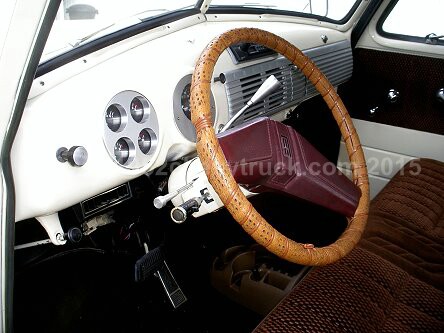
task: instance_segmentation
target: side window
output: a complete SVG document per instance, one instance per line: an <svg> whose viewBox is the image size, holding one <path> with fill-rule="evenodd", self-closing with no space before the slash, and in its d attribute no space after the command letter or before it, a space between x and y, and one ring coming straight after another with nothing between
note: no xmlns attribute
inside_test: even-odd
<svg viewBox="0 0 444 333"><path fill-rule="evenodd" d="M402 40L432 44L439 44L444 45L444 26L443 22L444 0L422 0L418 1L406 0L394 0L389 5L380 19L377 27L378 33L385 37Z"/></svg>

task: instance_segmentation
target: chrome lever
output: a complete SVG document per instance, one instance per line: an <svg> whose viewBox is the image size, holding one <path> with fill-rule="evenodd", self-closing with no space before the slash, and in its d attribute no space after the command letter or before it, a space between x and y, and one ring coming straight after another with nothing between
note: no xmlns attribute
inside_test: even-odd
<svg viewBox="0 0 444 333"><path fill-rule="evenodd" d="M261 100L265 99L269 95L276 91L281 85L281 84L274 75L270 75L261 85L256 92L246 104L229 120L226 124L219 128L219 134L229 129L234 122L251 106Z"/></svg>
<svg viewBox="0 0 444 333"><path fill-rule="evenodd" d="M439 40L444 38L444 35L441 35L439 36L434 33L431 33L425 36L425 38L426 44L437 45Z"/></svg>
<svg viewBox="0 0 444 333"><path fill-rule="evenodd" d="M155 208L160 209L164 207L167 203L173 199L178 195L186 191L192 187L197 178L195 178L189 183L180 188L173 192L165 195L154 198L153 203L155 207Z"/></svg>

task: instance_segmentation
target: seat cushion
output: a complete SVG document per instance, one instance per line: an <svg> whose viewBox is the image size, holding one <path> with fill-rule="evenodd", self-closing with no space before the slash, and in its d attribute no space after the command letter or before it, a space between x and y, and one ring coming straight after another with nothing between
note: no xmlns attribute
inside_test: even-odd
<svg viewBox="0 0 444 333"><path fill-rule="evenodd" d="M415 277L444 291L444 163L426 159L411 161L402 169L372 202L367 228L360 245L374 253L393 263Z"/></svg>
<svg viewBox="0 0 444 333"><path fill-rule="evenodd" d="M356 248L351 254L335 264L313 270L264 320L254 332L444 332L444 293L437 289L413 277L395 265L364 249Z"/></svg>
<svg viewBox="0 0 444 333"><path fill-rule="evenodd" d="M409 162L371 203L368 226L358 247L342 260L332 265L312 270L307 276L264 320L256 329L256 332L444 332L444 163L426 159Z"/></svg>

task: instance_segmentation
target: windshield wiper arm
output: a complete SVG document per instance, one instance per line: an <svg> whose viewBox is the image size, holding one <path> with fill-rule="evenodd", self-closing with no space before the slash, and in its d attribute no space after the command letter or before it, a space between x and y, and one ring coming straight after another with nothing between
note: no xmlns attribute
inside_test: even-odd
<svg viewBox="0 0 444 333"><path fill-rule="evenodd" d="M108 29L113 26L115 25L113 23L112 25L105 27L90 34L77 40L75 43L71 44L73 48L78 46L84 42L88 40L99 33Z"/></svg>
<svg viewBox="0 0 444 333"><path fill-rule="evenodd" d="M71 44L73 48L78 46L91 39L98 34L100 38L100 36L106 33L111 33L134 25L152 18L158 14L159 15L168 11L167 9L151 9L133 15L129 17L105 27L86 36L82 38Z"/></svg>
<svg viewBox="0 0 444 333"><path fill-rule="evenodd" d="M431 33L425 36L425 38L426 44L430 44L434 45L438 44L439 41L444 38L444 35L439 36L434 33Z"/></svg>

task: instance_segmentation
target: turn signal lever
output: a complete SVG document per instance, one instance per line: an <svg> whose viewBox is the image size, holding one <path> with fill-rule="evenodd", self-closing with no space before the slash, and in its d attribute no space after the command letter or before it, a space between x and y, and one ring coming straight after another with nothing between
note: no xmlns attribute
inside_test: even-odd
<svg viewBox="0 0 444 333"><path fill-rule="evenodd" d="M209 196L209 192L207 192L200 197L191 198L182 204L172 209L170 215L173 221L178 224L182 223L187 219L188 215L194 213L198 211L203 201Z"/></svg>

